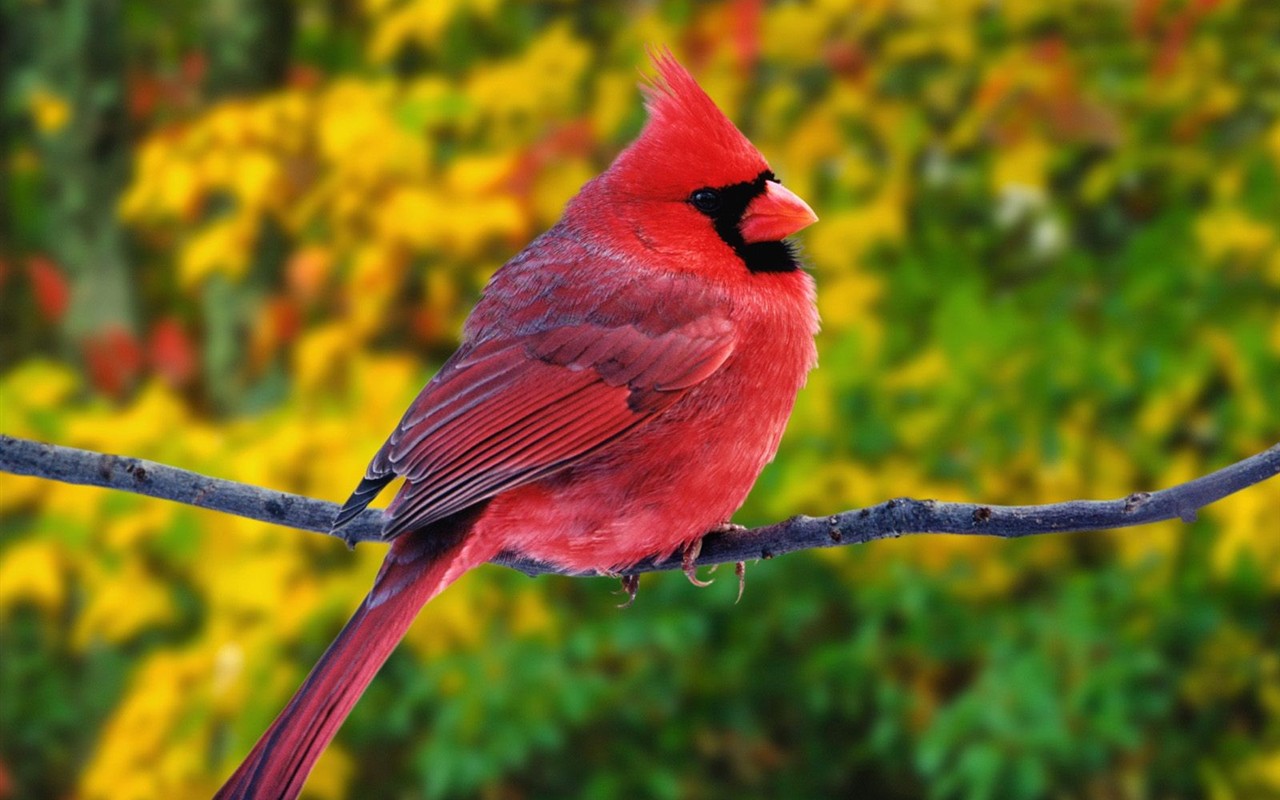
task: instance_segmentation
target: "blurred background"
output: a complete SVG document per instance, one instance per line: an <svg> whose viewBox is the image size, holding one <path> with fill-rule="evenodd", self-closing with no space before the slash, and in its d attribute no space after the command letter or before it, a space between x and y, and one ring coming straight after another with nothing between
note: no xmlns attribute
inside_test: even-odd
<svg viewBox="0 0 1280 800"><path fill-rule="evenodd" d="M645 44L668 44L823 220L801 236L821 293L821 365L803 392L780 454L737 519L747 525L837 511L903 495L1012 504L1109 497L1176 484L1266 448L1280 438L1280 8L1268 0L914 0L601 4L491 0L219 0L195 5L139 0L8 0L0 30L3 213L0 217L0 431L150 460L340 502L421 384L449 353L486 277L558 216L563 203L640 129ZM699 591L678 574L645 577L636 606L619 612L615 580L524 577L493 566L476 571L430 606L353 714L308 784L311 797L1280 798L1280 484L1274 480L1213 506L1195 523L1007 542L923 535L753 564L741 604L731 574ZM133 496L0 475L0 798L164 798L208 796L269 723L366 591L383 551Z"/></svg>

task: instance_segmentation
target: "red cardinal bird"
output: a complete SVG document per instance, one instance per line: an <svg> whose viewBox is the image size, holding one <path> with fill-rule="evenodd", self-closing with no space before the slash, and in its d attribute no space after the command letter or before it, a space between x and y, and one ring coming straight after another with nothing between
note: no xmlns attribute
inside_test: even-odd
<svg viewBox="0 0 1280 800"><path fill-rule="evenodd" d="M495 274L465 325L461 346L416 398L333 523L336 529L353 518L397 475L406 481L386 512L383 536L393 544L368 596L274 723L217 795L223 798L292 798L298 794L312 766L424 604L465 572L504 551L572 570L620 573L643 559L684 552L688 574L703 535L727 522L775 451L799 389L816 360L814 286L784 238L817 220L810 207L776 180L765 160L669 53L654 58L659 77L645 90L649 119L638 139L570 201L561 220Z"/></svg>

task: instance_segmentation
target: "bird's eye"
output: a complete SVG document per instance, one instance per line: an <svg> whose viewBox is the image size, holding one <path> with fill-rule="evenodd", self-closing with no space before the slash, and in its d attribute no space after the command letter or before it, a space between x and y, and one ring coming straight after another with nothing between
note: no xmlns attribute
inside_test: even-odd
<svg viewBox="0 0 1280 800"><path fill-rule="evenodd" d="M721 198L719 193L714 190L705 188L694 191L690 196L689 201L700 211L706 213L711 213L719 210L721 203Z"/></svg>

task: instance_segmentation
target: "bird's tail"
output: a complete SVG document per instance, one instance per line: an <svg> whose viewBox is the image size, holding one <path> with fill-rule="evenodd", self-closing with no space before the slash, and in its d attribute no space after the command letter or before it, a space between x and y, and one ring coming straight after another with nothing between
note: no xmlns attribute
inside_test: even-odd
<svg viewBox="0 0 1280 800"><path fill-rule="evenodd" d="M237 799L296 798L314 764L372 679L402 638L422 606L469 569L493 556L460 523L451 530L440 530L442 526L398 537L392 544L371 591L290 701L214 798Z"/></svg>

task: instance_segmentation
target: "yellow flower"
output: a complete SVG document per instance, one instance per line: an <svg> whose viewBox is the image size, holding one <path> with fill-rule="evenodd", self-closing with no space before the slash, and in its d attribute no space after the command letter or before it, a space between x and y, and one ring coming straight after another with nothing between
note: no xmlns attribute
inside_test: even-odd
<svg viewBox="0 0 1280 800"><path fill-rule="evenodd" d="M37 128L41 133L48 134L56 133L64 127L70 119L72 111L68 102L61 96L45 89L37 89L32 91L28 101L29 110Z"/></svg>
<svg viewBox="0 0 1280 800"><path fill-rule="evenodd" d="M1013 187L1026 187L1042 194L1046 190L1048 174L1048 164L1052 149L1043 141L1038 139L1028 139L1010 147L998 150L992 176L992 186L998 192Z"/></svg>
<svg viewBox="0 0 1280 800"><path fill-rule="evenodd" d="M1263 532L1274 531L1276 511L1280 506L1280 488L1275 481L1268 481L1221 500L1206 511L1219 525L1212 556L1215 569L1221 574L1230 575L1239 559L1247 559L1258 565L1270 586L1280 589L1280 538Z"/></svg>
<svg viewBox="0 0 1280 800"><path fill-rule="evenodd" d="M774 35L764 36L761 41L762 54L769 59L793 63L807 63L814 55L822 50L829 26L829 20L814 12L812 7L795 3L782 3L768 7L764 29L774 32Z"/></svg>
<svg viewBox="0 0 1280 800"><path fill-rule="evenodd" d="M406 185L394 190L378 210L375 220L379 239L392 243L400 243L416 249L423 249L432 244L437 244L447 235L442 219L447 212L445 204L436 194L420 186Z"/></svg>
<svg viewBox="0 0 1280 800"><path fill-rule="evenodd" d="M635 110L638 94L636 89L637 80L634 74L627 72L610 72L597 77L595 85L595 95L590 107L592 130L597 138L606 139L616 134L622 125Z"/></svg>
<svg viewBox="0 0 1280 800"><path fill-rule="evenodd" d="M38 540L23 542L8 548L0 554L0 613L6 613L22 603L30 603L51 616L55 616L62 610L66 596L66 578L67 566L64 555L59 547L51 542Z"/></svg>
<svg viewBox="0 0 1280 800"><path fill-rule="evenodd" d="M1233 207L1222 207L1204 214L1197 220L1195 230L1201 248L1210 262L1220 262L1230 259L1237 259L1250 263L1262 257L1276 242L1277 234L1275 228L1250 216L1240 209Z"/></svg>
<svg viewBox="0 0 1280 800"><path fill-rule="evenodd" d="M4 425L8 429L13 425L18 417L29 411L52 411L77 389L80 383L75 372L66 366L44 359L37 358L24 361L0 379L0 409L4 409Z"/></svg>
<svg viewBox="0 0 1280 800"><path fill-rule="evenodd" d="M179 443L172 435L173 431L190 427L190 415L184 401L159 379L147 382L130 405L122 409L105 409L99 414L82 414L70 419L66 426L66 440L79 446L102 451L163 457L164 446L187 449L186 439Z"/></svg>
<svg viewBox="0 0 1280 800"><path fill-rule="evenodd" d="M351 303L353 325L363 335L372 335L386 323L386 310L402 283L407 261L396 249L370 245L360 247L353 258L348 293Z"/></svg>
<svg viewBox="0 0 1280 800"><path fill-rule="evenodd" d="M348 796L347 788L355 768L354 760L340 745L331 745L322 753L306 783L306 795L317 800L339 800Z"/></svg>
<svg viewBox="0 0 1280 800"><path fill-rule="evenodd" d="M884 379L881 385L888 391L915 390L926 389L944 384L953 371L946 355L941 348L934 346L904 365L890 372Z"/></svg>
<svg viewBox="0 0 1280 800"><path fill-rule="evenodd" d="M79 796L95 800L99 798L156 798L209 796L215 787L208 784L206 758L210 747L208 726L191 724L209 694L212 656L199 649L182 653L162 652L149 659L137 670L129 690L104 728L91 760L80 781Z"/></svg>
<svg viewBox="0 0 1280 800"><path fill-rule="evenodd" d="M368 50L370 59L376 62L383 62L393 58L406 44L416 44L429 47L438 44L449 24L459 13L469 12L482 18L492 17L502 0L410 0L388 11L389 0L366 0L366 12L375 20Z"/></svg>
<svg viewBox="0 0 1280 800"><path fill-rule="evenodd" d="M509 61L477 68L467 83L466 92L478 108L494 123L515 128L505 133L526 137L533 121L568 113L579 100L577 83L590 62L590 49L574 36L568 24L555 24L546 29L520 57Z"/></svg>
<svg viewBox="0 0 1280 800"><path fill-rule="evenodd" d="M485 626L479 622L486 616L480 603L479 588L483 576L477 571L468 572L446 591L433 599L427 612L422 615L406 634L404 642L425 660L434 660L449 652L477 645L482 641Z"/></svg>
<svg viewBox="0 0 1280 800"><path fill-rule="evenodd" d="M445 185L451 194L464 194L477 195L503 189L503 181L510 177L517 165L517 159L514 153L498 153L479 156L475 155L460 156L450 166L445 176Z"/></svg>
<svg viewBox="0 0 1280 800"><path fill-rule="evenodd" d="M196 233L182 248L179 258L179 278L183 289L194 290L213 274L221 273L234 280L241 278L248 266L256 237L252 218L244 216L227 217L212 223Z"/></svg>
<svg viewBox="0 0 1280 800"><path fill-rule="evenodd" d="M553 224L562 214L565 204L578 190L582 185L594 176L594 170L585 160L576 158L556 160L549 164L538 175L534 185L533 196L533 204L538 223L544 225ZM516 224L507 229L512 232L518 229ZM509 218L508 223L516 221Z"/></svg>
<svg viewBox="0 0 1280 800"><path fill-rule="evenodd" d="M308 333L299 340L294 352L294 372L299 392L305 393L318 391L324 383L343 372L351 354L358 344L348 327L336 323L326 325Z"/></svg>
<svg viewBox="0 0 1280 800"><path fill-rule="evenodd" d="M262 150L250 149L239 154L235 161L232 171L234 188L237 197L249 212L254 212L266 206L280 204L283 185L281 167L277 161Z"/></svg>
<svg viewBox="0 0 1280 800"><path fill-rule="evenodd" d="M1255 779L1258 787L1265 788L1267 793L1280 793L1280 749L1273 749L1247 761L1247 765L1243 770L1246 774Z"/></svg>
<svg viewBox="0 0 1280 800"><path fill-rule="evenodd" d="M899 242L905 234L905 222L902 203L896 190L886 190L869 204L854 209L837 212L826 217L808 236L808 250L816 267L837 273L847 272L865 253L871 246L881 242Z"/></svg>
<svg viewBox="0 0 1280 800"><path fill-rule="evenodd" d="M100 639L114 644L128 641L147 629L169 623L175 617L172 600L166 585L154 576L147 573L138 560L128 560L118 574L104 574L91 581L93 590L88 593L88 604L76 621L73 639L78 648L85 649Z"/></svg>

